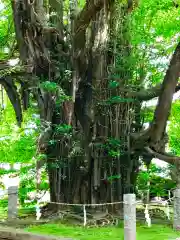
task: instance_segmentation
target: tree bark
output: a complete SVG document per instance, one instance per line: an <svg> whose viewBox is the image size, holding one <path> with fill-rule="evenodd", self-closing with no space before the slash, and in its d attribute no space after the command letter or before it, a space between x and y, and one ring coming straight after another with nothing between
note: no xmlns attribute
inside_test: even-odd
<svg viewBox="0 0 180 240"><path fill-rule="evenodd" d="M155 144L159 142L164 134L166 127L167 121L170 113L173 96L175 92L176 86L178 82L180 75L180 43L178 43L178 44L171 59L170 64L163 81L161 93L159 98L158 101L154 115L154 118L150 128L151 141Z"/></svg>

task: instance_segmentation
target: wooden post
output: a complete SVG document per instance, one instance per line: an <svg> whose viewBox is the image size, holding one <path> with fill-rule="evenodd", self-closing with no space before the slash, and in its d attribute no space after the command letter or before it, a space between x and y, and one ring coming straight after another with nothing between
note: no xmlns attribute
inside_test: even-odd
<svg viewBox="0 0 180 240"><path fill-rule="evenodd" d="M18 195L18 187L16 186L10 186L8 189L8 219L13 219L17 218L17 211Z"/></svg>
<svg viewBox="0 0 180 240"><path fill-rule="evenodd" d="M175 230L179 230L180 232L180 188L178 188L174 190L174 216L173 227Z"/></svg>
<svg viewBox="0 0 180 240"><path fill-rule="evenodd" d="M136 198L135 194L124 194L124 198L123 196L124 202L124 240L136 240Z"/></svg>

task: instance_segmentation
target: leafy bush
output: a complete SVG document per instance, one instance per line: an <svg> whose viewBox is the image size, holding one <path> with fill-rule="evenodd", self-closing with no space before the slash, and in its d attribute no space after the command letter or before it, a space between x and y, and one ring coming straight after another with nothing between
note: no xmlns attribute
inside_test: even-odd
<svg viewBox="0 0 180 240"><path fill-rule="evenodd" d="M141 170L139 174L137 179L137 183L138 195L142 194L141 193L145 194L147 191L148 189L151 198L158 196L163 197L168 197L168 191L174 188L176 184L174 181L169 178L168 178L165 176L160 176L160 174L164 173L164 175L168 173L168 169L166 168L157 167L155 164L151 164L149 170L150 171L145 170ZM149 187L148 184L148 183L150 183Z"/></svg>
<svg viewBox="0 0 180 240"><path fill-rule="evenodd" d="M5 198L0 200L0 208L5 209L8 207L8 199L6 196Z"/></svg>

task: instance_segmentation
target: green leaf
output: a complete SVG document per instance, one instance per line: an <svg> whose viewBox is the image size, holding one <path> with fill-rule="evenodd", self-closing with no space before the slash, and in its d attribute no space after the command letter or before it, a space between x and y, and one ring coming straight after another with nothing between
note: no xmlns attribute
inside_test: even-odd
<svg viewBox="0 0 180 240"><path fill-rule="evenodd" d="M114 89L112 88L117 88L119 85L120 84L116 81L111 81L110 80L109 85L108 87Z"/></svg>

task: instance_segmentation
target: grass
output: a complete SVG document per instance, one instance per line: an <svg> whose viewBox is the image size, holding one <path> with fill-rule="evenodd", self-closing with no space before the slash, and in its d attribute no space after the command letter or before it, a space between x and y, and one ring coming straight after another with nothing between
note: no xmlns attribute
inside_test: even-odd
<svg viewBox="0 0 180 240"><path fill-rule="evenodd" d="M33 207L31 206L26 207L22 208L22 207L18 209L18 216L21 218L25 217L29 216L28 217L32 215L33 213L34 215L35 209L34 205ZM8 212L8 208L7 206L1 207L0 205L0 219L2 220L7 219Z"/></svg>
<svg viewBox="0 0 180 240"><path fill-rule="evenodd" d="M37 226L33 226L26 229L25 230L29 232L37 233L42 234L59 236L64 237L71 237L76 240L78 239L81 240L111 240L109 239L116 240L122 240L124 239L123 234L123 226L115 227L91 228L87 228L57 224L47 224L45 225ZM140 226L137 226L137 240L160 240L158 239L165 240L172 240L178 238L176 237L180 237L180 233L173 231L170 227L163 225L154 225L150 228L147 227L142 225L138 225Z"/></svg>
<svg viewBox="0 0 180 240"><path fill-rule="evenodd" d="M42 234L49 235L64 237L70 237L74 240L124 240L123 229L123 225L116 227L111 227L91 228L87 228L57 223L52 223L50 224L31 226L25 229L25 231ZM180 232L176 232L166 225L161 225L153 224L151 228L149 228L142 224L137 223L137 240L175 240L178 236L180 240ZM32 208L25 208L19 209L19 215L21 216L28 215L32 212ZM0 215L1 219L5 219L7 217L7 213L6 208L0 208Z"/></svg>

